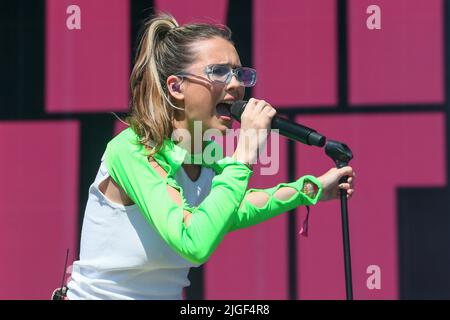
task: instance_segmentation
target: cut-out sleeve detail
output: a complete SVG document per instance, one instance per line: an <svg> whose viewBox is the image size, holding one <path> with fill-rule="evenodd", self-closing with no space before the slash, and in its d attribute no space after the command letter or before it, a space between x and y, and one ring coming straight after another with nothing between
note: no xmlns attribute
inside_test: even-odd
<svg viewBox="0 0 450 320"><path fill-rule="evenodd" d="M315 205L320 198L322 193L322 188L321 184L316 177L310 175L306 175L293 182L289 183L281 183L272 188L264 189L250 189L246 192L246 196L252 192L264 192L269 196L267 201L264 206L260 207L255 206L244 197L243 202L237 213L237 218L234 225L231 226L230 231L236 230L252 226L276 216L282 213L287 212L301 205ZM283 187L290 187L295 189L296 193L290 198L286 200L280 200L275 195L276 191ZM313 198L303 192L305 183L313 183L317 188L317 192Z"/></svg>
<svg viewBox="0 0 450 320"><path fill-rule="evenodd" d="M167 192L167 184L175 187L184 199L182 188L178 186L170 175L164 179L156 172L139 146L134 145L125 139L113 139L108 145L106 151L106 166L111 177L127 194L138 206L146 220L159 234L171 248L184 258L196 264L204 263L209 257L228 231L231 225L235 223L237 210L244 197L252 171L246 165L228 157L218 161L215 165L220 172L212 181L210 194L196 207L190 207L183 199L183 206L178 205ZM184 209L192 213L188 228L183 224L183 215Z"/></svg>

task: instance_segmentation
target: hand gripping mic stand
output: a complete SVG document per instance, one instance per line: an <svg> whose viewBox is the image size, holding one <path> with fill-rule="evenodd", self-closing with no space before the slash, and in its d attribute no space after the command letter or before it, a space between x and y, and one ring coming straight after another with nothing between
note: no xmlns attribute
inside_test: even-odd
<svg viewBox="0 0 450 320"><path fill-rule="evenodd" d="M297 124L289 120L276 117L272 120L272 128L279 128L279 133L295 141L298 141L310 145L321 147L325 144L326 138L318 133L314 130ZM340 190L342 225L344 252L345 269L346 291L347 300L353 300L351 267L349 234L346 190ZM351 151L344 143L330 140L326 142L325 149L326 154L332 158L338 168L346 167L353 156ZM242 114L248 101L237 101L231 106L230 111L233 118L240 122ZM339 184L347 182L348 176L340 178Z"/></svg>
<svg viewBox="0 0 450 320"><path fill-rule="evenodd" d="M341 210L343 241L344 254L345 270L346 292L347 300L353 300L352 278L350 249L349 230L348 222L347 201L347 191L340 189ZM348 165L349 161L354 157L348 146L338 141L328 140L325 146L325 152L335 163L338 169ZM347 182L348 176L340 178L339 184Z"/></svg>

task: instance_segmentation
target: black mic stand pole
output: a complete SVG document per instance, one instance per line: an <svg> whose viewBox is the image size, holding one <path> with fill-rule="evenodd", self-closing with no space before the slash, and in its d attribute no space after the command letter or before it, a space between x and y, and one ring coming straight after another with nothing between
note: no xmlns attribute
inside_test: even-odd
<svg viewBox="0 0 450 320"><path fill-rule="evenodd" d="M346 294L347 300L353 300L352 276L351 265L349 230L348 220L347 201L347 191L341 189L340 192L341 208L342 226L343 242L344 254L345 272ZM327 155L333 159L338 169L348 165L349 161L354 157L348 146L338 141L328 140L325 146L325 151ZM340 178L339 184L347 182L348 176Z"/></svg>

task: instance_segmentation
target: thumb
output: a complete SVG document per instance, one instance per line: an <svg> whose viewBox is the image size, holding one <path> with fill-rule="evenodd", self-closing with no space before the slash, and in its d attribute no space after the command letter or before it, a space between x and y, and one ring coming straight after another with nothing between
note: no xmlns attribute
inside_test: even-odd
<svg viewBox="0 0 450 320"><path fill-rule="evenodd" d="M348 166L347 166L340 168L338 171L339 177L347 176L351 177L354 176L354 172L352 167Z"/></svg>

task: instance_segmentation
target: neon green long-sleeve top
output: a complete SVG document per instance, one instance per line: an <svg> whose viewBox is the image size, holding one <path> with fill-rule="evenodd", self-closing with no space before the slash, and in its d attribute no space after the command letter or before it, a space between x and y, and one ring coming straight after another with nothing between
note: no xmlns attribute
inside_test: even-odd
<svg viewBox="0 0 450 320"><path fill-rule="evenodd" d="M320 183L315 177L307 175L291 183L283 183L268 189L246 189L252 172L246 165L229 157L223 157L221 147L213 141L208 141L209 150L216 150L215 161L202 162L202 166L211 167L216 174L212 181L210 193L197 207L190 207L183 195L183 191L174 178L175 173L186 160L192 158L185 149L176 145L171 139L165 139L162 148L153 156L155 160L168 174L165 178L160 176L151 165L148 159L148 151L139 141L139 137L128 127L108 143L105 154L106 166L111 177L125 191L132 201L136 203L146 220L173 250L192 263L199 264L206 262L226 234L231 231L254 225L301 205L314 205L321 196L322 190ZM262 191L269 195L269 201L260 209L244 199L248 192ZM272 195L284 185L298 190L293 197L285 201L276 198ZM315 197L311 198L301 192L303 184L307 180L316 184L319 190ZM182 206L176 204L167 191L167 185L175 188L181 194ZM184 209L192 213L188 228L184 225L183 213Z"/></svg>

